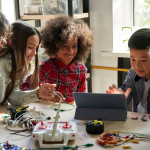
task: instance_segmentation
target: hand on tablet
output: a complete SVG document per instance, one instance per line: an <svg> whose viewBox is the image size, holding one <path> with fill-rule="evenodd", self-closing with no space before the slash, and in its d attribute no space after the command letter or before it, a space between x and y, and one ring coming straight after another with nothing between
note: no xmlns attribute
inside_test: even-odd
<svg viewBox="0 0 150 150"><path fill-rule="evenodd" d="M106 91L106 93L113 94L124 94L126 97L127 98L131 91L131 88L128 88L125 93L121 88L116 88L118 87L114 84L111 86L109 86L109 90Z"/></svg>

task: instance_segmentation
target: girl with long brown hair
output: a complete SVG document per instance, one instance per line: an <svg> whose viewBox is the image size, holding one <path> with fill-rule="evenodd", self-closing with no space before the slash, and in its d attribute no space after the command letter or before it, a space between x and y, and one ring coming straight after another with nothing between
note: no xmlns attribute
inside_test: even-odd
<svg viewBox="0 0 150 150"><path fill-rule="evenodd" d="M8 28L10 28L11 36L7 39L7 43L4 48L0 51L0 83L1 87L0 94L0 104L2 105L8 100L9 103L13 105L22 105L26 104L30 102L39 101L43 98L51 98L55 89L55 85L45 84L41 85L38 89L37 87L39 83L38 76L39 71L38 64L38 50L40 42L41 41L40 34L37 29L23 22L15 22ZM32 90L25 91L21 91L19 87L19 85L23 82L24 78L28 75L31 69L31 62L33 57L35 57L35 65L33 74L31 77L32 80L30 81L31 87Z"/></svg>

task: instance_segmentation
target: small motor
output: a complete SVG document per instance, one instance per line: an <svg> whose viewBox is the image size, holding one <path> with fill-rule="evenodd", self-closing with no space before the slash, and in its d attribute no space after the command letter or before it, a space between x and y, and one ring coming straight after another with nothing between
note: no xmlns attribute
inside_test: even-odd
<svg viewBox="0 0 150 150"><path fill-rule="evenodd" d="M104 125L102 121L98 120L93 120L86 123L86 132L92 134L100 134L104 132Z"/></svg>

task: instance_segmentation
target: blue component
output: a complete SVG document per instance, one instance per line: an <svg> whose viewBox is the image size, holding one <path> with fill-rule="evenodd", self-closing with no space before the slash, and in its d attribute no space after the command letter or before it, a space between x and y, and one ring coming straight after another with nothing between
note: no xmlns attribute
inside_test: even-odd
<svg viewBox="0 0 150 150"><path fill-rule="evenodd" d="M21 149L17 146L12 144L4 144L3 147L4 150L19 150Z"/></svg>

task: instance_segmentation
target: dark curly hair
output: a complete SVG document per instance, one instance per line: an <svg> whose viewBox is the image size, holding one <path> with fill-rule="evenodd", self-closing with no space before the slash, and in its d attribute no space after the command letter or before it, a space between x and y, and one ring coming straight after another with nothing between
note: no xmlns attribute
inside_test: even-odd
<svg viewBox="0 0 150 150"><path fill-rule="evenodd" d="M41 44L44 49L45 47L45 53L49 56L53 57L57 55L59 49L63 44L69 40L71 40L76 37L77 37L78 41L78 51L76 56L73 61L79 62L83 62L85 63L90 51L90 49L93 43L93 35L88 26L83 20L79 19L74 19L66 15L57 15L56 17L47 21L45 27L42 28L41 32L42 44Z"/></svg>

